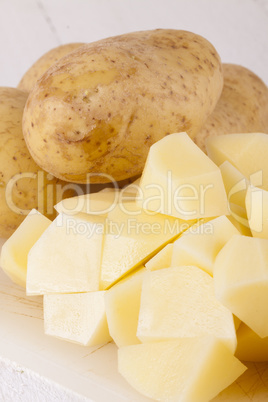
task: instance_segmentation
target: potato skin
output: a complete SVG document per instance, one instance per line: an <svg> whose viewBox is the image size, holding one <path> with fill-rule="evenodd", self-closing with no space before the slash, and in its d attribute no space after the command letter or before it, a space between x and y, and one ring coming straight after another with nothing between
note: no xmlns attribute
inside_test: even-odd
<svg viewBox="0 0 268 402"><path fill-rule="evenodd" d="M214 47L205 39L191 32L162 29L158 30L137 32L110 38L86 45L64 57L44 74L29 96L24 113L23 124L24 137L32 156L39 165L57 177L68 181L84 183L88 181L88 173L92 182L101 183L111 181L102 174L109 174L117 181L126 179L141 174L150 146L168 134L185 130L193 138L213 110L221 93L223 82L220 59Z"/></svg>
<svg viewBox="0 0 268 402"><path fill-rule="evenodd" d="M197 145L206 153L205 142L208 137L225 134L238 133L263 132L268 134L268 89L264 82L255 74L246 68L238 65L230 64L223 64L224 84L222 94L213 112L205 123L203 127L198 133L194 139Z"/></svg>
<svg viewBox="0 0 268 402"><path fill-rule="evenodd" d="M28 95L27 93L14 88L8 88L2 87L0 90L0 237L6 238L10 236L24 219L28 210L33 208L38 209L52 220L56 216L53 206L57 198L56 187L57 185L63 188L64 183L59 180L54 178L39 168L32 158L25 143L22 132L22 119L23 111ZM65 197L71 196L75 193L68 189L64 195ZM18 174L18 180L13 181L13 187L11 178ZM8 182L11 186L10 191L7 191ZM33 177L22 177L25 173ZM38 188L40 192L38 195ZM43 207L42 200L44 201Z"/></svg>
<svg viewBox="0 0 268 402"><path fill-rule="evenodd" d="M85 43L70 43L68 44L61 45L52 49L47 52L36 61L26 72L23 76L17 87L19 89L25 91L30 92L39 78L55 63L64 56L76 49L82 46Z"/></svg>

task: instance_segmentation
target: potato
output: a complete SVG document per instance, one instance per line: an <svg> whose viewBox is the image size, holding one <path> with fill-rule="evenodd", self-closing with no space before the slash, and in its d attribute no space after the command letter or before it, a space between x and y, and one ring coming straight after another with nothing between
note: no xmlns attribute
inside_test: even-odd
<svg viewBox="0 0 268 402"><path fill-rule="evenodd" d="M124 346L118 350L118 371L127 381L127 382L139 392L155 401L168 402L206 402L210 401L221 391L236 380L247 368L233 356L232 352L219 340L214 337L202 336L204 337L180 338L173 340L140 344L136 345ZM232 398L228 400L240 400ZM240 395L237 391L236 395ZM220 398L220 400L227 400Z"/></svg>
<svg viewBox="0 0 268 402"><path fill-rule="evenodd" d="M44 325L46 335L49 335L85 346L95 346L107 343L112 340L109 333L106 316L104 298L106 292L100 291L92 292L69 294L49 294L44 296Z"/></svg>
<svg viewBox="0 0 268 402"><path fill-rule="evenodd" d="M213 113L209 117L203 127L198 133L195 138L196 144L206 153L205 142L208 137L220 135L222 134L259 132L268 133L268 89L264 82L251 71L239 65L227 64L223 64L224 84L222 94Z"/></svg>
<svg viewBox="0 0 268 402"><path fill-rule="evenodd" d="M247 189L249 184L249 180L231 163L226 159L219 167L221 171L222 176L225 188L229 203L233 203L244 209L245 209L245 200Z"/></svg>
<svg viewBox="0 0 268 402"><path fill-rule="evenodd" d="M268 239L268 191L259 188L252 185L250 185L247 189L245 200L245 203L248 220L249 226L253 237Z"/></svg>
<svg viewBox="0 0 268 402"><path fill-rule="evenodd" d="M143 279L147 269L143 267L131 275L129 275L106 292L105 297L105 307L109 331L114 341L118 347L140 343L136 335L137 329L140 306L140 301Z"/></svg>
<svg viewBox="0 0 268 402"><path fill-rule="evenodd" d="M253 330L256 334L262 338L268 336L268 323L267 319L268 311L268 239L264 239L238 235L234 235L221 250L217 256L214 266L214 274L215 294L218 300L230 310L236 316Z"/></svg>
<svg viewBox="0 0 268 402"><path fill-rule="evenodd" d="M220 135L208 138L206 145L207 153L210 159L219 166L227 161L231 164L240 172L241 178L243 181L243 176L254 185L262 188L268 191L268 161L267 157L268 151L268 134L255 132L253 133L243 133L224 135ZM241 191L247 187L246 183L242 182ZM233 192L237 191L237 188L233 188ZM243 207L243 203L239 205Z"/></svg>
<svg viewBox="0 0 268 402"><path fill-rule="evenodd" d="M110 288L111 286L149 260L168 243L173 241L180 233L189 228L191 223L161 214L151 213L139 207L137 203L130 201L123 204L117 203L107 216L107 226L102 249L102 254L100 280L100 288L103 290Z"/></svg>
<svg viewBox="0 0 268 402"><path fill-rule="evenodd" d="M167 134L178 131L187 131L190 136L194 137L214 108L221 93L223 82L220 59L215 49L207 40L190 32L175 30L154 30L127 34L103 40L83 46L60 60L45 73L31 92L26 105L23 121L23 132L29 149L36 162L43 168L58 177L68 181L86 183L90 177L91 182L109 182L113 178L117 181L139 175L143 168L150 146Z"/></svg>
<svg viewBox="0 0 268 402"><path fill-rule="evenodd" d="M213 276L213 265L217 255L221 249L234 234L239 234L239 232L226 216L221 216L201 225L198 223L192 227L191 227L181 236L174 242L172 259L170 266L184 266L192 265L197 266L212 276Z"/></svg>
<svg viewBox="0 0 268 402"><path fill-rule="evenodd" d="M195 266L187 265L175 266L158 270L146 272L143 279L141 295L138 326L137 329L137 337L142 343L151 342L157 342L179 338L196 338L209 335L218 338L234 353L237 345L236 334L232 313L216 299L215 294L213 278L207 273Z"/></svg>
<svg viewBox="0 0 268 402"><path fill-rule="evenodd" d="M228 202L223 181L220 170L196 145L187 134L182 132L169 135L153 145L150 149L146 163L140 182L140 192L137 201L144 209L176 217L185 220L213 217L221 215L228 215Z"/></svg>
<svg viewBox="0 0 268 402"><path fill-rule="evenodd" d="M99 290L100 272L101 258L105 219L103 218L84 214L77 217L60 214L43 233L31 249L28 255L26 289L27 295L42 295L52 293L67 293L94 292Z"/></svg>
<svg viewBox="0 0 268 402"><path fill-rule="evenodd" d="M4 271L12 280L14 282L20 286L26 288L27 264L28 253L36 242L51 223L51 221L37 211L33 209L27 216L10 238L5 242L1 250L0 263L1 267Z"/></svg>
<svg viewBox="0 0 268 402"><path fill-rule="evenodd" d="M52 49L39 58L26 72L23 76L17 87L18 89L30 92L39 78L55 63L64 56L83 45L83 43L68 43L70 44L65 44Z"/></svg>
<svg viewBox="0 0 268 402"><path fill-rule="evenodd" d="M145 264L146 269L151 271L165 268L171 266L171 263L173 251L173 243L169 243L163 248L152 258Z"/></svg>
<svg viewBox="0 0 268 402"><path fill-rule="evenodd" d="M268 337L261 338L245 324L241 323L237 332L237 347L235 355L239 360L250 362L248 361L257 362L268 362Z"/></svg>
<svg viewBox="0 0 268 402"><path fill-rule="evenodd" d="M71 189L66 188L66 192L62 194L64 190L64 183L39 168L32 158L25 143L22 133L22 116L24 107L28 94L17 89L1 87L0 90L0 237L9 237L20 224L31 209L35 208L48 217L52 219L56 215L53 206L57 198L59 201L63 195L70 196L74 193Z"/></svg>

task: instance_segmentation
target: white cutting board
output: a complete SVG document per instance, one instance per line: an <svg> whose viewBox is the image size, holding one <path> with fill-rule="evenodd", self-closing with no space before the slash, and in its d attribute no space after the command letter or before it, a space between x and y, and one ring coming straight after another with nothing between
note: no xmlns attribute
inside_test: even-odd
<svg viewBox="0 0 268 402"><path fill-rule="evenodd" d="M9 402L83 402L87 401L106 402L142 402L150 401L133 390L117 372L117 347L111 343L101 347L88 348L55 339L45 335L43 328L42 297L26 297L24 290L11 282L0 269L0 401ZM249 370L235 383L219 395L214 401L244 402L248 401L261 402L268 400L268 363L248 364Z"/></svg>

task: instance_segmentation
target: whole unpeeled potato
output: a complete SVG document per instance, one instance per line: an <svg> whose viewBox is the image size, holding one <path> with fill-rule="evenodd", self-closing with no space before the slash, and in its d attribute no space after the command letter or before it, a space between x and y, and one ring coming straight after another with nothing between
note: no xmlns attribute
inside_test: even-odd
<svg viewBox="0 0 268 402"><path fill-rule="evenodd" d="M205 143L207 138L213 136L225 134L238 133L263 132L268 134L268 89L264 82L256 75L248 69L238 65L230 64L223 64L224 84L222 94L213 112L209 117L204 126L198 133L195 138L196 144L206 152Z"/></svg>
<svg viewBox="0 0 268 402"><path fill-rule="evenodd" d="M81 47L84 43L71 43L65 44L52 49L39 58L27 71L22 78L18 85L18 89L30 92L38 79L43 75L45 71L61 58L79 47Z"/></svg>
<svg viewBox="0 0 268 402"><path fill-rule="evenodd" d="M215 49L206 39L191 32L163 29L132 33L106 39L83 46L60 60L45 73L31 92L26 105L23 121L23 129L25 140L34 159L43 169L64 180L83 183L89 181L99 183L112 181L111 175L117 181L139 175L143 168L150 146L169 133L185 131L193 138L197 133L213 110L221 93L223 82L220 58Z"/></svg>
<svg viewBox="0 0 268 402"><path fill-rule="evenodd" d="M33 208L37 209L51 219L55 217L55 211L53 207L57 199L73 195L75 193L68 187L64 187L65 183L49 175L37 166L30 154L25 143L22 132L22 119L23 111L27 98L28 94L17 89L1 87L0 90L0 237L9 237L24 219L26 214Z"/></svg>

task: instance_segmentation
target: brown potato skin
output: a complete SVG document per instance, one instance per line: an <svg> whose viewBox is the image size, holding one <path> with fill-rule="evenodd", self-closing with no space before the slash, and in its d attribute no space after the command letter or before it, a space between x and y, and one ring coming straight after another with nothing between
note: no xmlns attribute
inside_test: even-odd
<svg viewBox="0 0 268 402"><path fill-rule="evenodd" d="M85 44L83 43L69 43L67 44L61 45L50 50L40 57L26 72L23 76L18 85L17 88L24 91L30 92L39 78L55 63L64 56L68 54L74 50Z"/></svg>
<svg viewBox="0 0 268 402"><path fill-rule="evenodd" d="M268 134L268 89L264 82L255 74L246 68L239 65L229 64L223 64L224 84L222 94L213 112L208 118L202 129L198 133L194 139L197 145L206 153L205 141L210 137L224 134L239 133L264 132Z"/></svg>
<svg viewBox="0 0 268 402"><path fill-rule="evenodd" d="M112 180L101 175L108 174L118 181L141 174L150 146L165 136L174 132L187 131L191 138L195 136L215 107L221 92L223 83L221 61L214 47L205 39L195 34L185 31L160 29L151 31L136 32L106 39L83 46L60 60L44 74L29 96L23 117L23 131L26 142L33 157L40 166L55 176L68 181L84 183L88 181L88 175L96 174L100 176L90 177L91 182L102 183Z"/></svg>
<svg viewBox="0 0 268 402"><path fill-rule="evenodd" d="M28 95L29 94L14 88L0 87L0 237L7 238L13 233L23 220L27 214L27 210L37 209L51 219L55 217L56 213L53 207L57 199L56 185L63 187L66 183L54 178L39 168L32 158L25 143L22 132L22 119L23 111ZM38 185L38 176L34 178L27 177L21 178L15 182L10 193L12 196L12 202L20 211L14 211L7 197L6 187L16 174L39 174L39 188ZM69 189L65 192L64 197L73 196L74 192ZM41 192L38 194L38 187Z"/></svg>

